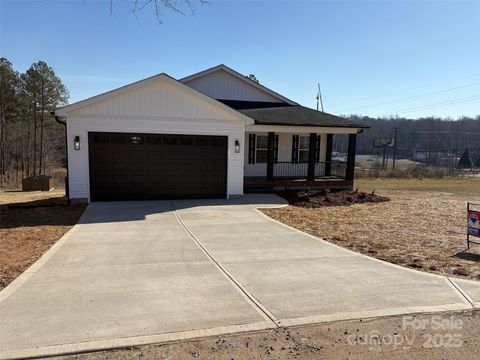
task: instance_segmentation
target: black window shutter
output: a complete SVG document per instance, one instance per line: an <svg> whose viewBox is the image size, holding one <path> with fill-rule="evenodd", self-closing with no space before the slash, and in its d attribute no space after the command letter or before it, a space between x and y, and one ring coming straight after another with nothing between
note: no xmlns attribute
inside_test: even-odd
<svg viewBox="0 0 480 360"><path fill-rule="evenodd" d="M293 135L292 138L292 163L298 163L298 153L299 139L299 135Z"/></svg>
<svg viewBox="0 0 480 360"><path fill-rule="evenodd" d="M319 135L317 135L316 144L316 163L319 163L320 161L320 142L321 136Z"/></svg>
<svg viewBox="0 0 480 360"><path fill-rule="evenodd" d="M279 135L277 134L275 135L274 150L274 163L278 163L278 151Z"/></svg>
<svg viewBox="0 0 480 360"><path fill-rule="evenodd" d="M255 156L256 138L256 134L249 134L249 140L248 159L248 163L250 164L254 164L255 162Z"/></svg>

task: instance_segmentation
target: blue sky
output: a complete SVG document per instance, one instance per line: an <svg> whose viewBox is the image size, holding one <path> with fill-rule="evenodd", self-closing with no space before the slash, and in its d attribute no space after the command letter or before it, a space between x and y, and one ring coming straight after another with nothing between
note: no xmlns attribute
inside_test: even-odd
<svg viewBox="0 0 480 360"><path fill-rule="evenodd" d="M197 5L195 16L166 12L162 16L163 24L158 24L150 7L133 16L127 0L114 0L111 16L108 1L14 1L0 0L0 54L10 60L18 71L24 71L36 60L45 60L63 80L70 91L71 103L164 71L177 78L223 63L244 74L254 73L262 84L306 106L315 107L317 82L321 82L325 111L337 114L361 114L373 116L396 114L411 117L431 115L456 118L463 115L472 116L480 113L480 1L371 1L309 1L212 1L206 6Z"/></svg>

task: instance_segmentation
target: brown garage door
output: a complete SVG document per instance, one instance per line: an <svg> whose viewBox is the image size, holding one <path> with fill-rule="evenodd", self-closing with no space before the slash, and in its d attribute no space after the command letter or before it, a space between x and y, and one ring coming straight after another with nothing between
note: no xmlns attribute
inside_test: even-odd
<svg viewBox="0 0 480 360"><path fill-rule="evenodd" d="M118 200L155 199L218 197L226 197L227 161L227 137L219 136L167 135L126 133L89 133L90 192L92 201Z"/></svg>

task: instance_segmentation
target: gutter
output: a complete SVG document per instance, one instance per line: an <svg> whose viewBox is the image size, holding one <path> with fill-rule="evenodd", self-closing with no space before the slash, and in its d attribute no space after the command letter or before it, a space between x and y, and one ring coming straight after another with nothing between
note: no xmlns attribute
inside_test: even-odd
<svg viewBox="0 0 480 360"><path fill-rule="evenodd" d="M68 144L66 120L64 121L60 120L59 116L55 114L55 111L50 112L52 113L50 114L54 116L56 122L64 126L65 134L65 152L67 164L67 172L65 180L65 191L67 200L67 204L70 205L69 186L69 180L68 151Z"/></svg>

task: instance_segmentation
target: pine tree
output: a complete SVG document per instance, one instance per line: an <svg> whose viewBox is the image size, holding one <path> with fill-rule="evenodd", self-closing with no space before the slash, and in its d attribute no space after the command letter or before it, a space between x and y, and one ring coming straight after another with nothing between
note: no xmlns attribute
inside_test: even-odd
<svg viewBox="0 0 480 360"><path fill-rule="evenodd" d="M56 107L66 104L69 96L68 91L60 79L55 73L52 68L48 66L46 62L42 61L32 64L23 77L25 85L25 93L28 98L32 108L33 128L33 175L41 174L45 171L45 167L44 130L47 125L47 121L52 122L52 117L50 114Z"/></svg>
<svg viewBox="0 0 480 360"><path fill-rule="evenodd" d="M19 74L13 70L12 65L7 59L2 57L0 60L0 175L6 175L8 158L7 158L6 137L7 139L6 123L12 116L15 111L17 99L18 90L20 82Z"/></svg>

